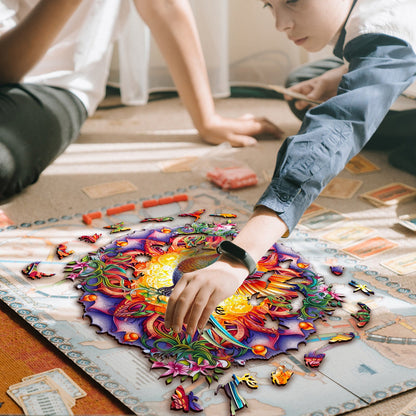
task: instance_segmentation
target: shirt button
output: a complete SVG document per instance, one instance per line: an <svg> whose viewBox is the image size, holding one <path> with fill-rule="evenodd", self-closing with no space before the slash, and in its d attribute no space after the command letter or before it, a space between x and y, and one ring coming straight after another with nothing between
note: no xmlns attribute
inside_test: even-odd
<svg viewBox="0 0 416 416"><path fill-rule="evenodd" d="M281 201L286 202L290 199L290 195L286 194L281 194L280 197Z"/></svg>

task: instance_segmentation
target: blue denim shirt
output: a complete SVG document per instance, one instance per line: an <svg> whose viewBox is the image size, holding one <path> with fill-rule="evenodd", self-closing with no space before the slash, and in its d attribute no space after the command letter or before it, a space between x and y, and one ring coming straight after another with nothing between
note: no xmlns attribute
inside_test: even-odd
<svg viewBox="0 0 416 416"><path fill-rule="evenodd" d="M256 205L262 205L276 212L288 227L289 233L293 230L304 212L328 183L334 177L342 170L348 161L362 149L380 124L395 100L416 79L416 56L411 46L401 39L382 34L365 34L351 40L345 47L343 53L344 57L349 63L349 71L342 77L336 96L309 110L306 114L298 134L287 138L278 152L275 170L270 184Z"/></svg>

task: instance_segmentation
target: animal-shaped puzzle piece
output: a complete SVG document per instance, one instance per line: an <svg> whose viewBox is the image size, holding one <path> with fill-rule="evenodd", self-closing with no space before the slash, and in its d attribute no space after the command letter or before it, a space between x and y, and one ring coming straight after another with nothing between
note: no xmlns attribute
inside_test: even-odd
<svg viewBox="0 0 416 416"><path fill-rule="evenodd" d="M102 234L95 233L92 235L84 235L79 237L79 240L89 243L94 243L100 238Z"/></svg>
<svg viewBox="0 0 416 416"><path fill-rule="evenodd" d="M167 216L169 217L149 217L145 218L139 222L142 222L140 223L149 222L164 222L173 221L174 219L175 218L171 217Z"/></svg>
<svg viewBox="0 0 416 416"><path fill-rule="evenodd" d="M286 385L293 374L294 372L290 370L287 369L284 365L280 365L275 371L271 373L271 377L273 384L281 386L282 385Z"/></svg>
<svg viewBox="0 0 416 416"><path fill-rule="evenodd" d="M248 407L247 401L242 397L238 390L238 385L242 382L246 382L247 386L254 389L258 387L256 380L249 373L245 373L243 377L239 377L234 374L233 373L232 380L224 385L219 384L214 394L218 394L219 389L223 388L227 396L230 400L230 407L231 415L234 416L238 410L240 410L245 407Z"/></svg>
<svg viewBox="0 0 416 416"><path fill-rule="evenodd" d="M236 214L226 213L220 213L218 214L210 214L208 215L214 217L229 218L236 218L237 216Z"/></svg>
<svg viewBox="0 0 416 416"><path fill-rule="evenodd" d="M354 287L354 292L361 291L368 296L372 295L375 293L371 289L370 290L366 284L360 284L353 280L352 279L349 283L350 286Z"/></svg>
<svg viewBox="0 0 416 416"><path fill-rule="evenodd" d="M311 368L317 368L321 365L322 361L325 357L324 351L326 351L334 347L336 344L350 341L355 338L355 334L352 332L348 333L341 333L334 336L327 342L330 344L323 347L313 351L304 354L305 365Z"/></svg>
<svg viewBox="0 0 416 416"><path fill-rule="evenodd" d="M55 273L48 274L46 273L40 272L36 269L40 263L41 262L34 262L27 265L23 270L22 268L22 273L26 276L34 280L36 279L40 279L44 277L50 277L55 275Z"/></svg>
<svg viewBox="0 0 416 416"><path fill-rule="evenodd" d="M337 265L332 265L334 266L330 266L330 269L333 274L337 276L339 276L343 274L344 268L343 266Z"/></svg>
<svg viewBox="0 0 416 416"><path fill-rule="evenodd" d="M318 368L321 364L323 360L325 357L325 353L321 352L317 352L320 350L315 350L317 351L312 351L304 354L304 361L306 366L312 368Z"/></svg>
<svg viewBox="0 0 416 416"><path fill-rule="evenodd" d="M56 253L60 261L63 258L68 256L74 253L74 251L73 250L69 251L67 251L67 247L66 243L61 243L57 245Z"/></svg>
<svg viewBox="0 0 416 416"><path fill-rule="evenodd" d="M107 226L103 227L106 229L111 229L110 234L118 233L120 232L132 230L130 229L132 228L124 227L124 222L120 222Z"/></svg>
<svg viewBox="0 0 416 416"><path fill-rule="evenodd" d="M179 217L193 217L195 222L196 221L199 220L201 216L206 210L204 209L200 209L195 211L191 213L189 213L179 214Z"/></svg>
<svg viewBox="0 0 416 416"><path fill-rule="evenodd" d="M370 315L371 309L365 304L361 302L357 303L360 308L355 314L351 314L352 317L356 319L356 325L360 328L364 327L369 321L370 319Z"/></svg>
<svg viewBox="0 0 416 416"><path fill-rule="evenodd" d="M332 343L334 343L347 342L352 340L353 338L354 340L355 334L352 332L348 332L350 333L341 333L334 336L327 342Z"/></svg>
<svg viewBox="0 0 416 416"><path fill-rule="evenodd" d="M172 402L171 403L171 410L182 410L187 413L190 409L195 412L199 412L204 409L196 402L200 399L195 395L194 395L192 391L187 395L182 385L179 385L175 391L175 392L171 397Z"/></svg>

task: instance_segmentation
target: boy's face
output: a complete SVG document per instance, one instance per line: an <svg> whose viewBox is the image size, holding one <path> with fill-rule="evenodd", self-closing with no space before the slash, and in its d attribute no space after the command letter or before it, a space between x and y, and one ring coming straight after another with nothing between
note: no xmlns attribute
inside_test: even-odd
<svg viewBox="0 0 416 416"><path fill-rule="evenodd" d="M271 1L262 0L266 7L269 7L275 19L275 25L277 30L285 33L296 45L301 46L309 52L315 52L320 50L326 46L339 32L343 25L353 4L353 0L269 0Z"/></svg>

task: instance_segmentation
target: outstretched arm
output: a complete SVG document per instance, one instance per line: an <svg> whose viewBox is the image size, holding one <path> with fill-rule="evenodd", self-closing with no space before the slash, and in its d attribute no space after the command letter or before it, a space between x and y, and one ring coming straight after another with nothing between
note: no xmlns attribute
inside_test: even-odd
<svg viewBox="0 0 416 416"><path fill-rule="evenodd" d="M346 56L350 63L349 72L343 77L337 95L326 102L308 111L300 131L296 136L288 138L280 150L273 179L260 200L252 217L235 239L235 243L246 250L257 261L287 230L292 231L304 211L319 194L323 188L368 141L396 98L416 77L416 56L411 47L403 41L383 35L364 35L357 43L353 41L346 47ZM242 265L222 256L218 261L204 269L183 275L168 301L165 324L177 332L182 329L182 323L187 324L187 332L191 334L195 328L202 328L217 305L235 292L247 275L247 271Z"/></svg>
<svg viewBox="0 0 416 416"><path fill-rule="evenodd" d="M268 134L281 138L283 133L279 128L264 118L249 117L238 119L230 119L219 116L216 112L210 89L203 55L197 30L191 8L187 0L135 0L136 8L150 29L167 63L181 98L191 117L195 126L206 141L215 144L227 141L234 146L241 146L254 145L256 141L253 136Z"/></svg>
<svg viewBox="0 0 416 416"><path fill-rule="evenodd" d="M291 232L303 213L329 182L335 176L343 169L348 161L359 152L370 139L397 98L415 80L416 70L416 56L411 46L402 40L382 34L365 34L354 39L345 46L344 55L349 63L348 71L342 78L338 88L337 95L308 111L297 135L289 137L279 150L274 174L271 182L259 202L278 213Z"/></svg>
<svg viewBox="0 0 416 416"><path fill-rule="evenodd" d="M82 0L41 0L27 16L16 26L8 31L0 37L0 84L18 82L23 78L25 74L31 70L43 56L51 45L56 37L80 4Z"/></svg>

